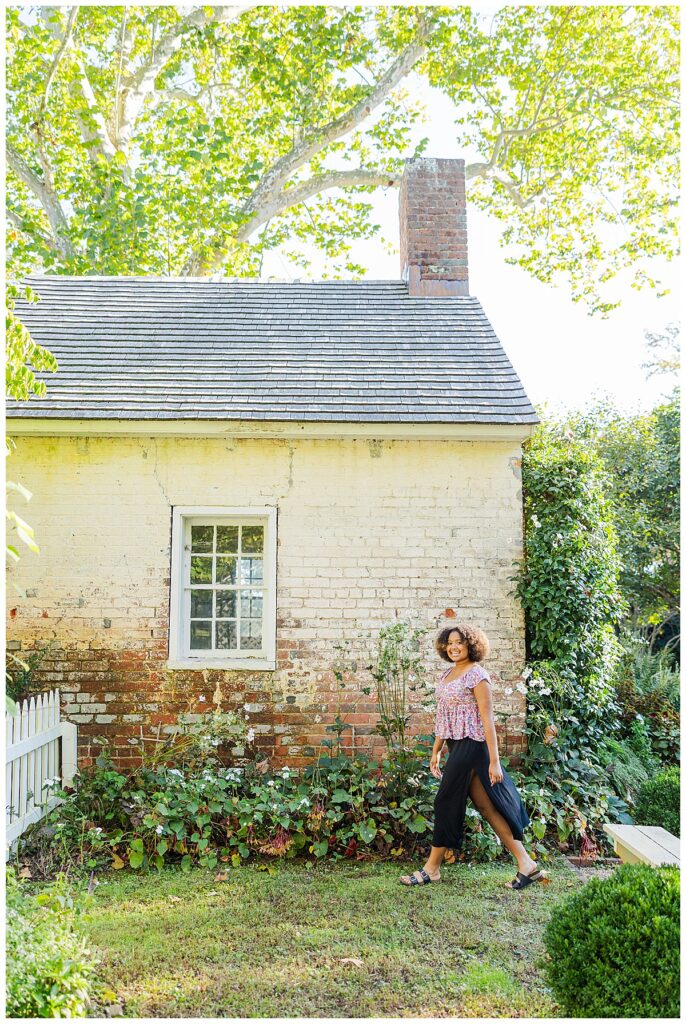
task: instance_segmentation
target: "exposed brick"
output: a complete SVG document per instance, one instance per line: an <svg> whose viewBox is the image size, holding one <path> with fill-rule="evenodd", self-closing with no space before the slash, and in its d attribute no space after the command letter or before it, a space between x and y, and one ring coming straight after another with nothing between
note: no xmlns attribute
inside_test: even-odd
<svg viewBox="0 0 686 1024"><path fill-rule="evenodd" d="M400 215L400 252L402 277L407 281L410 295L465 295L469 294L465 186L465 164L463 160L418 158L406 161L399 197Z"/></svg>
<svg viewBox="0 0 686 1024"><path fill-rule="evenodd" d="M498 728L503 751L521 752L524 704L520 694L504 695L523 665L523 619L508 580L521 553L521 485L509 463L521 455L517 443L379 442L373 459L367 441L245 440L229 452L225 440L156 439L156 461L140 461L140 441L134 438L91 439L86 453L75 438L24 438L15 453L17 472L33 492L31 521L41 539L41 560L22 560L19 569L27 596L16 601L19 612L7 631L24 652L54 644L35 674L40 685L60 687L66 717L79 723L80 763L84 765L101 749L95 738L104 737L122 768L138 763L141 728L147 743L173 732L181 712L211 712L214 687L220 681L226 710L249 708L247 725L255 729L257 748L275 763L306 764L334 734L326 730L338 713L355 728L342 733L343 750L382 754L385 741L375 733L378 707L373 695L361 691L372 684L366 670L379 626L407 613L434 627L446 607L455 607L461 620L479 622L491 638L496 710L508 713L507 729ZM276 504L279 509L277 671L171 671L166 668L169 591L170 504L214 504L218 479L227 480L244 505ZM341 691L331 669L343 640L351 644L347 661L357 660L357 672L346 672L346 689ZM410 735L432 731L433 717L414 706ZM425 665L433 679L442 668L427 640ZM82 558L73 559L75 521ZM117 502L103 505L102 496L116 492Z"/></svg>

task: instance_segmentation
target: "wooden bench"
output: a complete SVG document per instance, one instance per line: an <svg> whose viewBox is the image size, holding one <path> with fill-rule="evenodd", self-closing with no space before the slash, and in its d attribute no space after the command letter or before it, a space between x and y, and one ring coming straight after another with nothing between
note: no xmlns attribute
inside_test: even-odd
<svg viewBox="0 0 686 1024"><path fill-rule="evenodd" d="M603 826L605 832L613 839L616 854L626 863L646 863L652 866L669 865L680 866L680 840L662 827L652 826L609 824Z"/></svg>

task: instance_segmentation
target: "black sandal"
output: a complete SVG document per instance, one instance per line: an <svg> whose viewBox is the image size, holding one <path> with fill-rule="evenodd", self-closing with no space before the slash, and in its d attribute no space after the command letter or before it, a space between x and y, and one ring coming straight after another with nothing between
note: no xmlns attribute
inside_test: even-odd
<svg viewBox="0 0 686 1024"><path fill-rule="evenodd" d="M421 870L413 872L410 876L406 876L410 878L409 884L401 881L402 884L408 887L411 886L424 885L434 882L424 869L419 869ZM421 881L415 876L419 875L423 880Z"/></svg>
<svg viewBox="0 0 686 1024"><path fill-rule="evenodd" d="M516 877L513 881L509 888L517 891L537 882L547 882L549 880L542 870L537 868L528 875L518 872Z"/></svg>

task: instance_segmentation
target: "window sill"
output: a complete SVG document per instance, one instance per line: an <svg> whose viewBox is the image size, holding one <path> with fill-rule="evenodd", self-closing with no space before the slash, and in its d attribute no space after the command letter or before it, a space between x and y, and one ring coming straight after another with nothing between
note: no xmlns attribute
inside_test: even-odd
<svg viewBox="0 0 686 1024"><path fill-rule="evenodd" d="M184 659L169 659L166 663L166 668L170 669L201 670L231 670L276 671L276 664L275 660L261 659L236 659L216 660L196 658L188 658Z"/></svg>

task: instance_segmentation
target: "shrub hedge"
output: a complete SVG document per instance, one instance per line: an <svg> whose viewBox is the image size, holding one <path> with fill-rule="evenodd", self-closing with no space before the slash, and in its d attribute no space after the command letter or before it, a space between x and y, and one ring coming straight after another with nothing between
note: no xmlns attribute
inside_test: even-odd
<svg viewBox="0 0 686 1024"><path fill-rule="evenodd" d="M555 910L543 936L549 959L545 969L552 989L568 1017L629 1017L679 1017L679 911L680 877L678 868L656 868L633 864L620 867L607 879L594 879Z"/></svg>
<svg viewBox="0 0 686 1024"><path fill-rule="evenodd" d="M637 824L646 825L661 826L676 836L680 836L680 770L678 766L670 766L642 784L636 801L635 818Z"/></svg>

